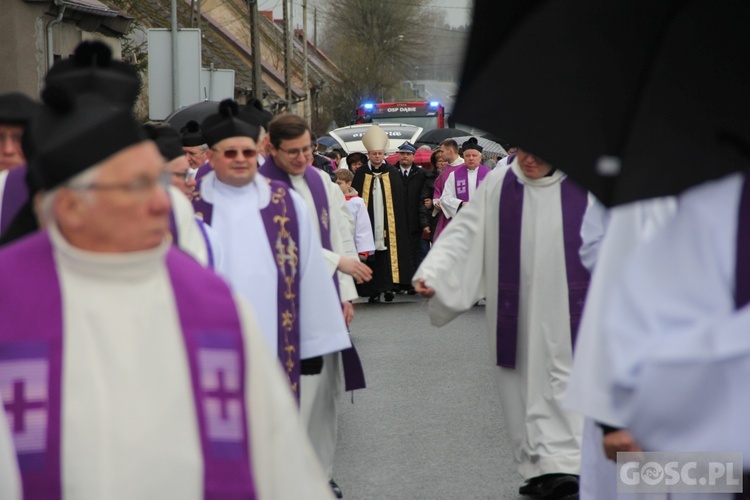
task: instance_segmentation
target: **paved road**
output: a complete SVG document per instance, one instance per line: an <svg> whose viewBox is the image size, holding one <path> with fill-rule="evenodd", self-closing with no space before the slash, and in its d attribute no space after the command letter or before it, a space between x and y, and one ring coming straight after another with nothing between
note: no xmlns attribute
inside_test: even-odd
<svg viewBox="0 0 750 500"><path fill-rule="evenodd" d="M494 381L492 362L487 350L483 306L476 307L442 329L430 327L426 302L415 296L397 295L393 303L372 304L358 303L352 333L366 370L368 389L355 393L353 405L348 392L342 401L339 423L339 438L334 474L347 500L396 499L518 499L517 490L521 480L516 471L504 433L504 425Z"/></svg>

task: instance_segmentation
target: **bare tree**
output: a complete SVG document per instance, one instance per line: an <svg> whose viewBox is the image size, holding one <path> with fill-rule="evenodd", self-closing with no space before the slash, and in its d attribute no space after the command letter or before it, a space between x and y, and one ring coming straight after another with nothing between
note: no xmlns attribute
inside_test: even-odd
<svg viewBox="0 0 750 500"><path fill-rule="evenodd" d="M341 81L326 93L323 104L331 112L331 118L341 125L347 125L352 118L357 107L367 100L381 101L398 94L401 83L412 70L418 57L429 49L426 36L428 22L433 16L427 6L428 0L328 0L323 7L325 36L321 40L321 46L341 69Z"/></svg>

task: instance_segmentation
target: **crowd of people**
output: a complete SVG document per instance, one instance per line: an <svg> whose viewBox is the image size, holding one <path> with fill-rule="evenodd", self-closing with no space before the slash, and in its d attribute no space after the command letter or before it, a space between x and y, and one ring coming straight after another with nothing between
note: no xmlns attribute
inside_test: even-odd
<svg viewBox="0 0 750 500"><path fill-rule="evenodd" d="M615 461L619 451L741 448L726 431L745 423L730 395L712 395L713 408L695 409L695 391L677 390L688 379L705 395L728 371L703 379L695 374L745 351L750 269L740 257L750 249L750 191L742 173L696 189L679 200L660 198L609 212L564 173L529 151L514 149L488 169L477 140L445 140L429 153L429 163L415 164L416 145L404 141L389 164L388 136L373 124L361 139L366 151L322 154L307 121L293 114L270 115L258 100L221 102L216 113L176 130L162 121L138 125L131 112L141 84L134 68L113 59L107 46L85 41L71 58L60 62L46 76L40 102L20 93L0 94L0 391L5 411L0 412L0 498L343 498L333 472L340 398L344 390L365 389L365 373L349 332L356 299L392 302L397 292L428 297L431 324L441 327L485 300L488 340L512 455L522 480L518 494L546 500L617 499ZM672 246L687 249L681 260L669 260ZM741 363L732 374L747 372ZM678 335L686 341L673 349Z"/></svg>

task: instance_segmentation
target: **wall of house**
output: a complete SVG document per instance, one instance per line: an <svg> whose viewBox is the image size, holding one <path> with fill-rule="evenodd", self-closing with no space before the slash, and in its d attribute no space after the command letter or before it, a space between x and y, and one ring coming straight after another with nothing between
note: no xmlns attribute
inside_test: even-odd
<svg viewBox="0 0 750 500"><path fill-rule="evenodd" d="M0 72L0 93L16 91L22 92L34 98L38 96L46 66L44 44L44 28L51 17L45 15L46 4L32 4L17 0L2 0L0 3L2 11L0 18L0 59L3 63Z"/></svg>
<svg viewBox="0 0 750 500"><path fill-rule="evenodd" d="M47 53L46 30L48 23L55 18L47 13L50 3L29 3L18 0L0 0L0 7L2 11L0 18L0 59L3 63L0 73L0 93L20 91L36 99L42 89L47 67ZM111 47L115 58L119 58L121 53L121 44L119 39L81 30L74 24L64 21L52 27L53 51L56 60L69 57L82 40L102 40Z"/></svg>

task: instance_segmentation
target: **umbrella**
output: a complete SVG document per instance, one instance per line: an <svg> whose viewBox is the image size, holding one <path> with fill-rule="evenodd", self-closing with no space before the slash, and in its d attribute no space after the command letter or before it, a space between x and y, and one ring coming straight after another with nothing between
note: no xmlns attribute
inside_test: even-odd
<svg viewBox="0 0 750 500"><path fill-rule="evenodd" d="M441 129L434 129L423 133L415 143L416 147L423 144L433 146L439 145L443 140L456 137L469 135L471 133L460 129L448 128Z"/></svg>
<svg viewBox="0 0 750 500"><path fill-rule="evenodd" d="M456 119L505 138L543 158L570 175L595 194L607 205L678 193L691 186L746 167L750 128L746 125L750 110L750 69L747 64L750 48L746 42L746 27L750 21L750 3L742 0L609 0L550 0L536 3L503 38L495 53L469 83L462 82L454 111ZM488 29L481 18L475 16L474 30Z"/></svg>
<svg viewBox="0 0 750 500"><path fill-rule="evenodd" d="M499 156L507 156L507 151L498 143L483 137L467 136L461 137L455 137L453 138L458 144L460 146L471 137L475 137L477 139L478 145L482 147L484 155Z"/></svg>
<svg viewBox="0 0 750 500"><path fill-rule="evenodd" d="M201 124L206 117L218 113L219 105L219 101L203 101L198 103L183 107L175 111L166 117L165 121L178 131L182 129L189 121L193 120Z"/></svg>
<svg viewBox="0 0 750 500"><path fill-rule="evenodd" d="M340 146L336 140L331 137L327 136L323 136L317 139L317 143L325 147L330 148Z"/></svg>
<svg viewBox="0 0 750 500"><path fill-rule="evenodd" d="M433 151L420 148L415 152L413 163L422 166L429 165L432 152ZM392 165L397 165L399 158L398 152L387 157L386 156L386 161Z"/></svg>

